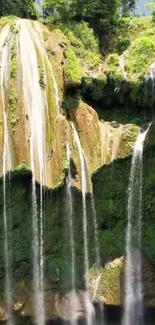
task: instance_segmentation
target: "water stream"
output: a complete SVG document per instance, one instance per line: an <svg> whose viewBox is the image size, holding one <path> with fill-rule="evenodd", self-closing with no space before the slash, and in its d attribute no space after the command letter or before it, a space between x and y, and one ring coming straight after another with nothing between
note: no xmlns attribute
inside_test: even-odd
<svg viewBox="0 0 155 325"><path fill-rule="evenodd" d="M88 172L87 163L84 151L83 151L78 133L75 127L73 122L71 122L71 124L73 131L74 137L77 147L79 155L81 167L81 177L82 197L83 217L83 230L84 250L84 263L85 275L89 274L88 273L89 269L89 260L88 239L88 226L87 219L86 198L86 194L88 191L89 186L88 181ZM88 298L86 303L87 317L87 323L88 325L92 324L93 318L93 307L88 294ZM96 214L93 196L91 196L93 213L94 213L93 217L94 217L95 234L96 244L97 242L97 229ZM88 292L88 282L87 275L85 278L85 283L86 289ZM97 250L99 246L96 246L97 259L97 263L99 263L99 254Z"/></svg>
<svg viewBox="0 0 155 325"><path fill-rule="evenodd" d="M11 256L10 241L9 231L10 232L9 226L10 220L8 210L7 198L6 181L6 173L11 171L12 166L10 145L7 119L6 106L5 101L6 103L6 92L8 88L9 82L10 72L9 74L10 68L10 54L11 40L12 36L9 31L9 27L7 26L1 31L0 38L0 44L1 62L0 66L1 66L0 74L1 84L2 108L3 108L4 132L4 136L3 159L3 202L4 210L3 208L4 228L4 245L5 267L5 283L6 301L8 317L8 325L13 325L12 304L12 275L10 271Z"/></svg>
<svg viewBox="0 0 155 325"><path fill-rule="evenodd" d="M72 185L71 166L71 153L69 143L67 140L67 159L69 168L68 169L67 189L67 195L69 211L68 210L69 218L69 233L70 239L71 257L71 271L72 285L72 289L75 290L75 255L74 238L73 219L73 208L72 189Z"/></svg>
<svg viewBox="0 0 155 325"><path fill-rule="evenodd" d="M142 265L140 249L141 249L141 234L142 212L142 180L143 158L143 149L145 138L149 129L148 127L145 131L140 132L135 143L131 167L130 178L129 182L128 195L128 219L126 237L126 254L125 277L125 299L124 306L123 325L143 325L143 294L142 271Z"/></svg>
<svg viewBox="0 0 155 325"><path fill-rule="evenodd" d="M35 41L40 53L42 54L42 56L44 63L44 73L46 74L45 70L46 62L47 62L48 67L49 67L51 79L52 79L54 91L55 101L58 115L60 112L60 102L59 95L58 86L53 70L52 65L48 57L45 47L44 43L43 34L39 23L36 21L34 24L35 28L38 33L39 37L38 38L34 30L32 28L31 32L33 35Z"/></svg>
<svg viewBox="0 0 155 325"><path fill-rule="evenodd" d="M89 262L88 249L88 245L87 226L88 228L87 221L86 200L87 186L87 172L86 167L84 154L80 141L79 136L73 123L71 123L71 124L73 131L74 137L77 147L79 155L81 167L81 178L82 196L83 214L83 230L84 248L84 260L85 274L87 274L89 269ZM86 290L88 287L87 278L86 281Z"/></svg>
<svg viewBox="0 0 155 325"><path fill-rule="evenodd" d="M23 76L23 89L25 105L28 111L30 123L30 155L32 175L32 199L33 245L33 271L34 293L35 315L35 320L36 324L41 325L45 324L44 295L44 269L43 246L43 184L45 184L46 171L45 170L46 153L45 146L45 119L46 99L45 94L39 83L39 70L36 49L33 41L32 40L31 30L28 23L25 21L20 21L20 52ZM39 214L38 209L36 190L36 172L39 172L40 194L40 199Z"/></svg>

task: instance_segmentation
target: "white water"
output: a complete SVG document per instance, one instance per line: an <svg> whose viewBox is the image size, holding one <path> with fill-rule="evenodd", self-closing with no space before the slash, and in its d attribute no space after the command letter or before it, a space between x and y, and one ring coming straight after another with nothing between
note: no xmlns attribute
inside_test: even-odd
<svg viewBox="0 0 155 325"><path fill-rule="evenodd" d="M152 106L154 103L154 98L155 94L154 96L155 86L155 63L153 63L150 68L150 75L152 86Z"/></svg>
<svg viewBox="0 0 155 325"><path fill-rule="evenodd" d="M72 285L72 289L75 290L75 252L74 237L73 220L73 208L72 191L72 184L71 167L71 153L68 141L67 144L67 153L68 169L67 189L67 194L69 209L69 231L70 239L71 257L71 269Z"/></svg>
<svg viewBox="0 0 155 325"><path fill-rule="evenodd" d="M32 39L31 30L27 21L23 21L19 20L20 30L20 57L22 66L23 82L23 89L25 105L28 111L30 126L30 131L31 135L30 142L30 155L32 175L32 199L33 245L33 272L34 294L35 322L39 325L43 325L45 322L44 297L44 270L43 247L43 194L42 189L45 182L46 175L45 166L46 153L45 152L45 118L46 100L44 92L39 83L39 73L36 49ZM37 167L39 171L40 191L40 213L38 213L35 178L36 180L36 173Z"/></svg>
<svg viewBox="0 0 155 325"><path fill-rule="evenodd" d="M86 194L88 189L87 182L87 167L85 155L80 142L79 136L73 123L72 121L71 124L73 131L74 137L77 147L79 155L81 166L81 179L82 195L83 219L83 230L84 250L84 263L85 275L86 275L88 274L89 266L88 237L88 227L87 220L86 201ZM93 308L89 295L88 296L86 304L87 316L86 320L88 325L92 324L92 320ZM85 283L86 289L88 292L88 281L87 276L86 276L85 277Z"/></svg>
<svg viewBox="0 0 155 325"><path fill-rule="evenodd" d="M142 212L142 179L143 157L143 147L146 136L149 128L144 132L139 134L134 147L130 176L128 192L128 220L126 238L126 254L125 277L125 301L124 306L123 325L142 325L143 321L143 293L141 255L140 251L141 247L141 234Z"/></svg>
<svg viewBox="0 0 155 325"><path fill-rule="evenodd" d="M97 219L95 205L93 193L93 192L92 190L91 197L91 204L93 216L94 230L95 248L95 258L96 266L99 267L100 263L99 245L98 233L97 224Z"/></svg>
<svg viewBox="0 0 155 325"><path fill-rule="evenodd" d="M13 325L12 304L12 284L10 270L9 271L10 263L10 258L11 250L10 252L9 233L9 224L7 208L6 189L6 172L10 172L12 165L11 160L11 156L9 139L9 135L7 121L7 116L5 104L5 96L8 88L9 82L10 56L10 47L11 45L9 41L7 41L9 34L9 27L5 26L0 34L0 44L1 62L0 66L1 66L0 74L1 84L2 108L3 108L4 130L4 137L3 160L3 204L4 208L3 212L4 224L4 246L5 266L5 270L6 274L5 283L6 301L8 317L8 322L7 320L8 325ZM2 44L6 43L5 46Z"/></svg>
<svg viewBox="0 0 155 325"><path fill-rule="evenodd" d="M147 101L148 93L148 81L151 80L151 84L152 88L151 86L152 90L151 88L152 92L152 115L154 115L153 108L154 103L155 99L155 62L153 62L152 65L151 65L145 80L146 80L146 99Z"/></svg>
<svg viewBox="0 0 155 325"><path fill-rule="evenodd" d="M39 38L36 37L36 34L34 30L31 31L33 34L34 39L36 43L40 53L41 53L44 61L44 72L46 75L45 68L45 61L46 61L49 68L51 77L52 79L54 90L55 101L57 109L57 112L59 115L60 111L60 103L58 87L55 77L52 67L52 65L48 57L45 47L42 31L40 25L36 20L34 23L34 26L37 32L38 32Z"/></svg>
<svg viewBox="0 0 155 325"><path fill-rule="evenodd" d="M127 75L125 69L124 58L124 54L122 54L119 58L119 65L125 80L127 80Z"/></svg>
<svg viewBox="0 0 155 325"><path fill-rule="evenodd" d="M79 155L81 167L81 179L82 195L83 213L83 230L84 248L84 258L85 274L87 274L89 269L89 264L88 249L87 222L86 202L87 184L87 172L86 167L84 154L80 141L79 136L73 123L71 122L72 127L74 135L74 137L77 147ZM86 281L86 288L88 288L87 278Z"/></svg>

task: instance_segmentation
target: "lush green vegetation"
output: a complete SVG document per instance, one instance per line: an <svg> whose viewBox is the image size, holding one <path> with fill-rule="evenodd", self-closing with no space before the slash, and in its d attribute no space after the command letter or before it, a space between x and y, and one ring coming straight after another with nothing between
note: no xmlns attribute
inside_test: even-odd
<svg viewBox="0 0 155 325"><path fill-rule="evenodd" d="M25 18L36 18L37 12L35 8L34 0L1 0L0 3L0 17L3 16L14 15Z"/></svg>
<svg viewBox="0 0 155 325"><path fill-rule="evenodd" d="M74 52L71 48L68 48L65 55L66 55L65 67L64 71L65 75L65 82L67 87L70 86L76 86L80 85L82 76L82 69L79 61L76 56Z"/></svg>
<svg viewBox="0 0 155 325"><path fill-rule="evenodd" d="M106 1L99 0L95 0L91 1L85 0L79 2L79 0L73 0L69 1L63 0L44 0L44 4L45 12L47 15L51 16L52 20L57 21L61 21L65 22L69 19L73 21L88 21L96 30L101 31L107 30L113 26L118 18L121 11L125 15L131 10L132 10L135 4L135 0L104 0Z"/></svg>
<svg viewBox="0 0 155 325"><path fill-rule="evenodd" d="M89 27L88 23L84 22L77 23L73 22L75 23L61 24L60 23L60 27L63 32L66 36L71 46L74 51L76 56L81 60L81 64L86 67L86 66L92 69L96 67L97 67L101 60L101 58L99 46L99 41L97 37L94 33L93 29Z"/></svg>
<svg viewBox="0 0 155 325"><path fill-rule="evenodd" d="M105 259L110 256L113 258L121 256L124 254L124 247L126 220L127 198L127 192L131 163L130 157L113 163L113 166L106 166L101 168L93 178L95 199L98 219L98 223L100 231L100 238L101 254ZM153 172L154 160L154 153L155 149L153 146L145 151L144 159L143 180L143 195L144 199L143 204L143 214L144 222L142 226L142 241L143 245L142 250L145 255L149 258L152 264L155 265L154 250L154 237L153 239L154 225L155 203L153 192L154 190L155 176Z"/></svg>

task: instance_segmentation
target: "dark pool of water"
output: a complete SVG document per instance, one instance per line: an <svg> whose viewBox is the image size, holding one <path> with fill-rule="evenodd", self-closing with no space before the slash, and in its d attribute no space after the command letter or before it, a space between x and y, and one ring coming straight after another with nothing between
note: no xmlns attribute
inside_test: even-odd
<svg viewBox="0 0 155 325"><path fill-rule="evenodd" d="M104 322L103 320L103 316L99 305L95 305L95 317L94 321L92 325L123 325L121 320L122 320L123 309L119 307L109 306L104 307ZM135 324L131 324L134 325L155 325L155 308L146 308L144 314L144 321L143 323ZM17 325L34 325L34 324L30 318L21 318L23 319L17 317L15 320L14 324ZM46 325L73 325L68 321L56 320L54 321L48 321ZM85 319L82 319L78 321L77 325L85 325L87 324Z"/></svg>

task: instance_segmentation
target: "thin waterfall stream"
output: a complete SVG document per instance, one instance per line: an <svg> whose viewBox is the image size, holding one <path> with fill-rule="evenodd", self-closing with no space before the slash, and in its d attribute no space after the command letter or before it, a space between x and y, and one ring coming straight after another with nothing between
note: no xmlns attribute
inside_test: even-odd
<svg viewBox="0 0 155 325"><path fill-rule="evenodd" d="M77 147L79 154L80 161L81 167L81 179L82 195L83 215L83 229L84 249L84 261L85 275L89 274L88 273L89 269L89 260L88 239L88 225L87 220L86 199L86 194L88 190L89 186L87 183L88 176L88 172L87 163L84 151L83 151L78 133L75 127L73 121L71 124L73 131L74 137ZM91 204L93 215L94 226L95 240L96 263L98 266L99 264L99 247L98 242L97 227L96 214L94 201L93 194L91 194ZM87 313L87 322L89 325L92 324L93 307L92 306L89 295L88 296L86 305ZM87 292L88 290L88 280L86 275L85 282Z"/></svg>
<svg viewBox="0 0 155 325"><path fill-rule="evenodd" d="M10 64L10 48L11 44L8 38L10 36L9 32L9 28L10 27L6 26L1 33L0 41L1 63L1 84L2 106L3 110L4 128L4 138L3 161L3 207L4 229L4 245L5 267L5 273L6 271L5 280L5 285L6 299L8 318L8 325L13 325L12 304L12 277L10 271L10 253L9 226L9 220L7 203L6 180L6 173L11 171L12 166L11 157L10 147L9 134L7 122L7 115L6 111L5 98L6 92L8 88L8 84Z"/></svg>
<svg viewBox="0 0 155 325"><path fill-rule="evenodd" d="M72 185L71 166L71 153L69 145L69 143L67 140L67 159L69 168L68 169L67 189L67 194L69 209L69 231L70 239L71 257L71 273L72 285L72 289L75 290L75 255L74 238L73 219L73 208L72 189Z"/></svg>
<svg viewBox="0 0 155 325"><path fill-rule="evenodd" d="M85 162L83 149L82 149L80 141L79 136L73 123L71 123L72 129L73 129L74 137L76 144L78 149L81 167L81 179L82 195L83 213L83 230L84 248L84 262L85 274L87 274L89 269L89 265L88 246L87 225L87 219L86 202L87 184L87 178L86 167ZM86 289L88 289L88 285L87 280L86 278Z"/></svg>
<svg viewBox="0 0 155 325"><path fill-rule="evenodd" d="M134 146L133 156L132 159L130 177L128 191L128 206L127 210L128 214L128 219L126 235L126 253L125 276L125 299L124 306L123 325L132 325L134 324L139 325L143 325L143 291L142 274L141 247L141 238L142 216L142 180L143 158L143 150L145 138L149 129L149 126L145 131L141 131L138 136Z"/></svg>

